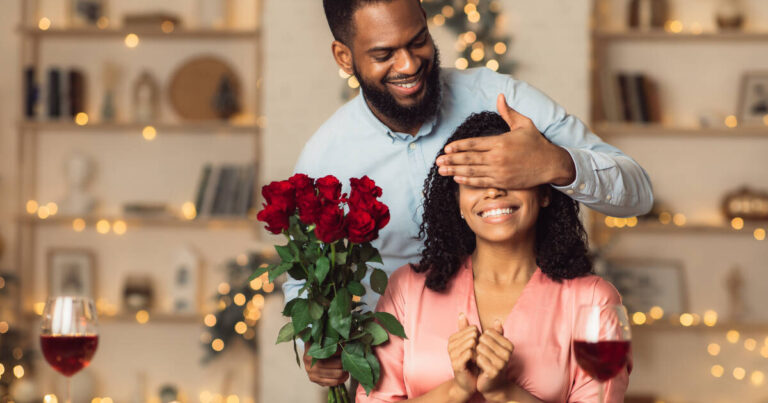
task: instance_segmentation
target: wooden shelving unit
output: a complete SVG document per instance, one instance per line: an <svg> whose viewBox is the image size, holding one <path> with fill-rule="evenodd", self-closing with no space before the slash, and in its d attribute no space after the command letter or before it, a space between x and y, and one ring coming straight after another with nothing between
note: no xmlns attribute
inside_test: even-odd
<svg viewBox="0 0 768 403"><path fill-rule="evenodd" d="M43 226L72 226L74 221L78 219L83 219L87 227L94 227L99 220L106 220L112 223L118 220L123 220L130 229L145 227L191 228L225 229L248 229L253 228L256 224L255 220L242 217L204 217L188 220L181 218L169 216L155 217L134 217L130 216L98 217L80 217L54 216L43 219L34 216L26 215L18 218L19 221L28 225Z"/></svg>
<svg viewBox="0 0 768 403"><path fill-rule="evenodd" d="M592 33L595 40L611 41L694 41L698 42L703 41L768 41L768 32L751 32L747 31L735 32L704 32L698 33L688 32L674 33L661 30L631 30L617 31L598 30Z"/></svg>
<svg viewBox="0 0 768 403"><path fill-rule="evenodd" d="M160 122L147 122L143 123L125 122L95 123L89 123L85 125L78 125L74 122L60 121L41 122L35 121L22 121L17 124L20 130L37 132L68 133L74 132L81 133L114 134L141 134L142 129L148 126L154 127L159 134L200 134L204 135L217 134L251 135L256 136L261 135L260 127L254 124L235 124L227 122L212 121L168 123Z"/></svg>
<svg viewBox="0 0 768 403"><path fill-rule="evenodd" d="M655 137L653 138L676 137L713 138L744 138L761 137L768 138L768 125L762 127L710 128L682 127L674 127L655 124L649 124L645 125L639 124L611 123L599 123L594 126L595 133L602 137L626 137L630 136L639 137Z"/></svg>
<svg viewBox="0 0 768 403"><path fill-rule="evenodd" d="M48 39L108 39L123 38L129 34L135 34L141 37L149 38L178 39L210 39L214 40L225 39L234 39L253 40L261 34L259 30L206 29L176 29L171 32L164 32L158 29L114 29L80 28L53 29L43 30L37 28L19 27L18 30L24 36Z"/></svg>

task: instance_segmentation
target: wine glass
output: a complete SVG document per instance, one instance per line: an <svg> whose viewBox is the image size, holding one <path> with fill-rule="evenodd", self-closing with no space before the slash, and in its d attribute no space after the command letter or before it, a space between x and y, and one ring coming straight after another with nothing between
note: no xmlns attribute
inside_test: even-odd
<svg viewBox="0 0 768 403"><path fill-rule="evenodd" d="M598 382L598 403L603 403L604 399L603 383L615 377L624 367L627 363L629 354L631 335L627 312L623 305L583 305L578 308L575 325L573 346L576 360L580 367Z"/></svg>
<svg viewBox="0 0 768 403"><path fill-rule="evenodd" d="M66 403L71 403L71 376L89 365L94 355L98 345L97 318L93 302L90 298L73 296L61 296L49 298L44 308L40 339L42 352L47 362L57 371L66 376Z"/></svg>

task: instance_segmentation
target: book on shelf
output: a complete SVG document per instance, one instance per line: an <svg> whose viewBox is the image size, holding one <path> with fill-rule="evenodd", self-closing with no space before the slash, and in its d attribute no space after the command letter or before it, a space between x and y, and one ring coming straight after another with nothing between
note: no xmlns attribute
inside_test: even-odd
<svg viewBox="0 0 768 403"><path fill-rule="evenodd" d="M256 174L255 166L251 164L238 165L230 164L206 164L202 169L199 177L195 201L197 217L246 217L254 202L253 194Z"/></svg>
<svg viewBox="0 0 768 403"><path fill-rule="evenodd" d="M605 73L600 76L600 96L604 119L608 122L620 122L641 124L661 122L661 110L658 86L655 81L646 74L620 72L615 74Z"/></svg>

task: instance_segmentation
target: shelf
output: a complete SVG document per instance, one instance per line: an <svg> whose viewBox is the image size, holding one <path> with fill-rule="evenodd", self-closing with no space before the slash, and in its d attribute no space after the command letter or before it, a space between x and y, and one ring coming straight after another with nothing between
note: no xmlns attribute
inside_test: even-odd
<svg viewBox="0 0 768 403"><path fill-rule="evenodd" d="M768 138L768 126L743 127L731 128L707 128L685 127L674 127L655 124L647 124L607 123L599 123L594 126L595 133L602 137L632 136L645 137L693 137L708 138L731 137L743 137L747 138L760 137L764 137Z"/></svg>
<svg viewBox="0 0 768 403"><path fill-rule="evenodd" d="M203 316L199 314L184 314L162 313L154 313L150 312L148 322L143 325L156 324L200 324L202 327L203 321ZM136 324L140 324L137 320L135 314L126 313L122 313L114 316L109 316L102 314L99 318L99 324L125 323L128 324L132 323Z"/></svg>
<svg viewBox="0 0 768 403"><path fill-rule="evenodd" d="M53 216L45 219L41 219L35 216L26 215L19 218L20 222L32 225L43 226L72 226L75 219L82 218L85 222L85 228L93 228L99 220L105 219L111 224L118 220L125 221L128 230L140 227L164 227L226 229L247 229L252 228L256 225L256 221L247 218L239 217L199 218L189 220L173 217L133 217L129 216L123 217L85 217L63 216Z"/></svg>
<svg viewBox="0 0 768 403"><path fill-rule="evenodd" d="M694 326L683 326L679 323L657 322L656 323L640 325L632 324L631 327L632 332L670 331L697 332L726 332L730 330L736 330L744 332L768 332L768 323L762 322L742 322L718 323L713 326L707 326L701 323Z"/></svg>
<svg viewBox="0 0 768 403"><path fill-rule="evenodd" d="M598 31L593 33L595 39L610 41L711 41L727 41L736 42L740 41L753 42L768 41L768 32L751 32L747 31L727 32L707 32L696 34L690 32L680 33L672 33L661 30L635 31L624 30L626 31Z"/></svg>
<svg viewBox="0 0 768 403"><path fill-rule="evenodd" d="M759 228L768 230L768 222L746 222L741 230L736 230L729 226L723 225L689 224L678 226L674 224L662 224L658 222L647 222L641 221L634 227L612 228L601 224L603 229L615 233L659 234L673 234L677 233L694 234L730 234L754 237L754 231Z"/></svg>
<svg viewBox="0 0 768 403"><path fill-rule="evenodd" d="M69 121L51 121L47 122L27 121L18 122L19 128L23 130L70 132L124 132L132 134L140 134L145 127L152 126L157 130L158 135L167 134L237 134L256 135L260 134L260 128L256 125L251 124L245 125L233 124L228 122L208 121L173 123L94 123L81 126Z"/></svg>
<svg viewBox="0 0 768 403"><path fill-rule="evenodd" d="M123 38L127 35L132 33L137 35L141 38L184 39L252 39L260 35L260 31L255 29L249 30L200 29L178 29L169 33L165 33L158 29L109 29L87 28L55 29L41 30L37 28L22 27L17 30L26 36L42 38L65 39L108 39Z"/></svg>
<svg viewBox="0 0 768 403"><path fill-rule="evenodd" d="M98 324L140 324L144 325L155 324L203 324L203 315L198 313L188 314L160 313L156 313L150 312L148 322L144 323L139 323L136 318L136 315L131 313L121 313L114 315L107 315L103 313L99 314L98 319ZM23 316L29 320L34 321L40 320L41 316L32 311L26 311Z"/></svg>

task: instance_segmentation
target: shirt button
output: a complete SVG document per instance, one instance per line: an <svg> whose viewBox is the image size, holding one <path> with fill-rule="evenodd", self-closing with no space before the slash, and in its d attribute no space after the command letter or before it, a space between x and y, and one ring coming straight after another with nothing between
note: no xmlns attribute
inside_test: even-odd
<svg viewBox="0 0 768 403"><path fill-rule="evenodd" d="M612 195L607 195L605 198L606 201L610 201L612 197L610 196Z"/></svg>
<svg viewBox="0 0 768 403"><path fill-rule="evenodd" d="M586 186L584 183L581 183L578 188L580 189L578 190L584 190Z"/></svg>
<svg viewBox="0 0 768 403"><path fill-rule="evenodd" d="M417 146L416 143L410 143L409 147L411 150L415 150Z"/></svg>
<svg viewBox="0 0 768 403"><path fill-rule="evenodd" d="M570 189L566 190L566 192L568 195L572 195L574 194L574 190L573 189Z"/></svg>

